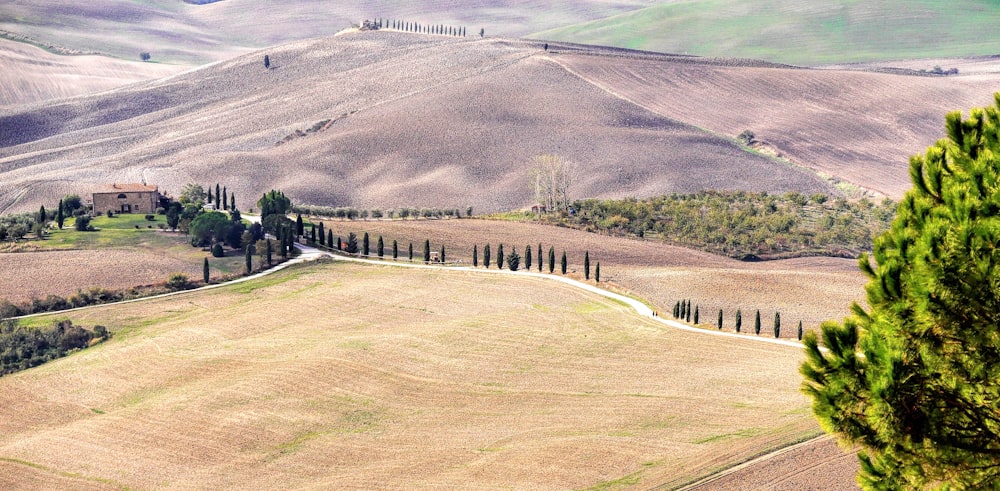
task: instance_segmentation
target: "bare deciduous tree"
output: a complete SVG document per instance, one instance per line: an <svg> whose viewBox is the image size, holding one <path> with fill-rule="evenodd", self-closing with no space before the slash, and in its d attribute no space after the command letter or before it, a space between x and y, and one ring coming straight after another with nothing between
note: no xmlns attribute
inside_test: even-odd
<svg viewBox="0 0 1000 491"><path fill-rule="evenodd" d="M545 205L547 211L563 211L568 209L570 204L569 189L575 179L575 167L572 162L564 159L558 155L548 154L534 157L535 167L530 170L530 181L535 193L535 197L539 204Z"/></svg>

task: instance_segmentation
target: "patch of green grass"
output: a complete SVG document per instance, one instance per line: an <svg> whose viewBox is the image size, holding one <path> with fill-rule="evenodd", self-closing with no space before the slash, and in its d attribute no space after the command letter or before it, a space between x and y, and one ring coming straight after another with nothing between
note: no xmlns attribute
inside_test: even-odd
<svg viewBox="0 0 1000 491"><path fill-rule="evenodd" d="M646 469L641 469L637 471L626 475L618 479L602 482L586 489L586 491L605 491L622 489L638 485L642 480L642 476Z"/></svg>
<svg viewBox="0 0 1000 491"><path fill-rule="evenodd" d="M608 18L537 33L530 37L702 56L752 58L804 65L904 59L985 55L995 53L1000 34L993 27L1000 24L1000 3L977 0L892 0L881 2L859 2L851 0L818 3L789 0L766 0L750 3L733 0L702 0L696 1L667 2Z"/></svg>
<svg viewBox="0 0 1000 491"><path fill-rule="evenodd" d="M753 437L762 434L764 430L760 428L749 428L729 433L714 435L696 440L692 443L701 444L714 442L731 439Z"/></svg>

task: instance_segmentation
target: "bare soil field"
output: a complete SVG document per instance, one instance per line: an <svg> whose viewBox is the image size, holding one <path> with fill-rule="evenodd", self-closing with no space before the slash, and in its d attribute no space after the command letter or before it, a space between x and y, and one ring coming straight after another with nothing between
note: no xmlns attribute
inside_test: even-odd
<svg viewBox="0 0 1000 491"><path fill-rule="evenodd" d="M7 107L23 104L32 104L48 100L100 92L138 81L164 77L181 71L183 67L135 61L125 61L102 56L69 56L53 54L31 45L0 38L0 63L5 68L0 76L0 113Z"/></svg>
<svg viewBox="0 0 1000 491"><path fill-rule="evenodd" d="M865 279L852 259L817 257L758 262L744 262L653 241L604 236L567 228L519 222L476 219L446 220L418 220L324 221L325 227L344 240L351 231L358 235L359 245L365 231L369 233L373 256L379 234L383 236L386 258L391 259L392 240L397 240L401 258L406 261L408 246L412 241L416 260L422 260L424 240L430 240L433 253L445 245L447 260L471 264L473 246L478 245L481 262L484 244L490 243L495 262L497 245L503 242L505 253L515 249L523 258L525 246L531 245L534 262L533 270L537 270L537 246L541 242L546 261L544 271L548 271L547 255L550 246L556 249L556 261L566 251L571 276L582 279L584 253L589 251L593 270L600 261L602 283L647 301L668 316L675 302L685 299L700 307L701 323L715 325L719 308L724 310L724 329L733 330L736 309L742 309L744 333L752 329L755 310L761 310L762 334L771 335L775 311L780 312L782 323L781 337L795 337L798 322L802 321L805 329L815 329L825 320L838 320L848 315L851 302L863 303Z"/></svg>
<svg viewBox="0 0 1000 491"><path fill-rule="evenodd" d="M920 154L943 135L944 116L947 112L992 104L1000 74L987 70L971 75L940 77L879 73L854 70L821 70L763 65L745 60L717 60L675 57L659 59L633 57L617 64L599 56L581 56L568 52L551 58L584 78L658 114L732 137L750 129L766 148L810 169L898 199L909 187L908 162L911 155Z"/></svg>
<svg viewBox="0 0 1000 491"><path fill-rule="evenodd" d="M818 433L805 397L798 392L801 350L677 331L634 315L625 305L539 278L523 278L335 263L292 268L256 282L124 306L102 306L74 314L74 324L106 324L115 334L111 341L34 369L0 379L0 453L10 480L25 475L40 480L39 471L135 488L296 488L300 487L442 489L524 488L559 489L595 486L677 486L754 455Z"/></svg>
<svg viewBox="0 0 1000 491"><path fill-rule="evenodd" d="M837 193L828 183L809 171L743 150L736 143L633 105L577 77L545 55L539 43L498 39L466 39L384 32L365 32L285 45L155 81L122 88L103 94L13 111L0 116L0 210L32 210L67 193L86 194L96 186L110 182L149 182L175 195L186 182L217 182L220 174L252 177L229 187L245 210L266 190L280 189L297 201L323 205L473 207L479 210L506 210L531 204L528 174L536 155L556 153L576 164L578 171L573 193L588 197L620 197L696 191L707 188ZM265 52L273 68L262 65ZM625 62L621 58L607 57L609 63Z"/></svg>

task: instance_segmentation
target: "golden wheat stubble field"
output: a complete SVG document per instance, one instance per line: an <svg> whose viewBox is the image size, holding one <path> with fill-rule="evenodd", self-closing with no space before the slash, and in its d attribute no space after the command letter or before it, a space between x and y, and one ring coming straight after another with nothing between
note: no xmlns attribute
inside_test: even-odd
<svg viewBox="0 0 1000 491"><path fill-rule="evenodd" d="M515 248L524 260L525 246L532 245L533 269L537 271L537 245L542 244L546 263L543 271L548 271L547 253L550 247L555 247L557 275L562 252L566 250L570 276L583 279L584 252L590 252L592 275L599 260L601 264L601 280L607 286L630 293L649 302L667 315L676 301L689 300L700 307L701 323L715 326L719 309L724 309L724 329L732 330L737 308L742 310L744 331L752 330L754 311L761 310L762 333L773 337L773 319L776 311L781 313L781 337L794 337L800 319L807 330L817 328L822 321L846 317L852 302L863 302L865 280L854 259L814 257L758 262L744 262L663 243L653 239L646 240L612 237L561 227L519 222L481 219L409 220L324 220L325 227L345 241L349 232L357 234L360 247L364 232L368 231L373 256L379 235L383 236L386 258L391 259L392 240L398 241L400 257L406 260L409 242L413 242L415 259L422 260L425 239L431 241L431 251L438 252L445 244L447 260L471 264L473 245L478 246L480 263L483 259L483 246L489 242L493 255L491 268L495 268L497 244L503 243L505 254Z"/></svg>
<svg viewBox="0 0 1000 491"><path fill-rule="evenodd" d="M646 485L677 485L819 431L798 388L801 350L676 331L636 315L618 303L543 279L333 263L296 267L250 283L123 306L102 306L74 314L74 323L107 325L116 335L111 341L38 368L0 379L0 487L73 478L65 487L87 487L95 482L138 488L500 488L567 489L615 481Z"/></svg>
<svg viewBox="0 0 1000 491"><path fill-rule="evenodd" d="M945 113L991 104L1000 84L1000 72L984 62L974 74L943 77L773 66L750 60L719 60L676 57L633 57L626 62L612 64L598 57L568 53L552 58L588 80L668 118L672 118L733 137L748 129L760 140L795 163L897 199L909 188L908 159L942 137Z"/></svg>

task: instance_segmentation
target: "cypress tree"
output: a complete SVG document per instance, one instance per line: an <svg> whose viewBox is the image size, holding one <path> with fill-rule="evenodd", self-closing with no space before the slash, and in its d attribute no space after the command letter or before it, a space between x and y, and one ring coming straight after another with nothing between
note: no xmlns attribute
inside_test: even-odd
<svg viewBox="0 0 1000 491"><path fill-rule="evenodd" d="M324 224L322 221L319 223L318 230L319 242L322 246L326 244L326 233L324 229Z"/></svg>
<svg viewBox="0 0 1000 491"><path fill-rule="evenodd" d="M279 233L281 241L281 254L283 258L288 258L288 251L289 247L288 240L288 233L287 228L283 228Z"/></svg>
<svg viewBox="0 0 1000 491"><path fill-rule="evenodd" d="M301 214L298 214L296 220L296 235L300 237L304 234L304 225Z"/></svg>
<svg viewBox="0 0 1000 491"><path fill-rule="evenodd" d="M681 300L680 305L680 314L679 318L681 319L685 319L686 317L686 309L687 305L685 300Z"/></svg>
<svg viewBox="0 0 1000 491"><path fill-rule="evenodd" d="M504 260L505 258L503 250L503 245L498 243L497 254L497 258L496 263L498 269L503 269Z"/></svg>
<svg viewBox="0 0 1000 491"><path fill-rule="evenodd" d="M408 256L410 263L411 261L412 263L414 254L412 242L409 242L408 249Z"/></svg>
<svg viewBox="0 0 1000 491"><path fill-rule="evenodd" d="M370 251L370 240L368 232L365 232L363 236L363 254L364 256L368 256Z"/></svg>
<svg viewBox="0 0 1000 491"><path fill-rule="evenodd" d="M689 323L691 322L691 314L690 301L688 301L686 312L686 316L685 321Z"/></svg>
<svg viewBox="0 0 1000 491"><path fill-rule="evenodd" d="M224 210L228 209L228 203L229 205L227 191L226 187L223 187L223 191L222 204Z"/></svg>
<svg viewBox="0 0 1000 491"><path fill-rule="evenodd" d="M742 317L741 310L738 309L736 314L735 321L735 332L739 333L740 331L741 333Z"/></svg>
<svg viewBox="0 0 1000 491"><path fill-rule="evenodd" d="M694 317L694 324L699 324L699 306L697 305L695 306Z"/></svg>
<svg viewBox="0 0 1000 491"><path fill-rule="evenodd" d="M62 198L59 202L56 219L57 223L59 229L62 229L64 222L65 218L63 208L63 202Z"/></svg>
<svg viewBox="0 0 1000 491"><path fill-rule="evenodd" d="M723 310L719 308L718 319L717 324L718 330L722 330L723 326Z"/></svg>
<svg viewBox="0 0 1000 491"><path fill-rule="evenodd" d="M801 319L798 324L797 335L798 340L801 341L803 337L803 325Z"/></svg>
<svg viewBox="0 0 1000 491"><path fill-rule="evenodd" d="M431 259L431 255L429 239L425 239L424 250L424 261L425 263L429 263Z"/></svg>
<svg viewBox="0 0 1000 491"><path fill-rule="evenodd" d="M529 244L525 249L525 255L524 257L525 269L530 271L532 264L532 249Z"/></svg>
<svg viewBox="0 0 1000 491"><path fill-rule="evenodd" d="M760 335L761 325L760 316L760 312L758 309L756 312L755 318L754 331L756 335Z"/></svg>
<svg viewBox="0 0 1000 491"><path fill-rule="evenodd" d="M377 246L377 250L376 252L378 257L381 258L384 256L384 245L383 238L381 235L378 237Z"/></svg>
<svg viewBox="0 0 1000 491"><path fill-rule="evenodd" d="M394 238L392 247L393 259L394 261L398 259L398 242Z"/></svg>
<svg viewBox="0 0 1000 491"><path fill-rule="evenodd" d="M680 312L680 302L675 302L675 305L674 305L672 314L675 319L679 318Z"/></svg>
<svg viewBox="0 0 1000 491"><path fill-rule="evenodd" d="M218 210L222 209L221 208L221 193L219 184L217 182L215 189L215 208Z"/></svg>
<svg viewBox="0 0 1000 491"><path fill-rule="evenodd" d="M340 236L337 236L336 241L336 246L339 252L343 250L343 244Z"/></svg>
<svg viewBox="0 0 1000 491"><path fill-rule="evenodd" d="M40 208L38 218L38 223L43 224L43 226L46 222L48 217L47 218L47 213L45 208L43 204Z"/></svg>
<svg viewBox="0 0 1000 491"><path fill-rule="evenodd" d="M780 313L776 311L775 316L773 330L775 338L779 338L780 334Z"/></svg>
<svg viewBox="0 0 1000 491"><path fill-rule="evenodd" d="M236 210L235 195L235 193L234 193L230 195L230 210Z"/></svg>
<svg viewBox="0 0 1000 491"><path fill-rule="evenodd" d="M440 260L441 264L446 262L446 255L445 246L443 245L441 247L440 256Z"/></svg>
<svg viewBox="0 0 1000 491"><path fill-rule="evenodd" d="M473 267L478 267L478 245L474 244L473 257L472 262L473 260Z"/></svg>
<svg viewBox="0 0 1000 491"><path fill-rule="evenodd" d="M600 282L600 262L598 261L596 265L595 272L595 282Z"/></svg>
<svg viewBox="0 0 1000 491"><path fill-rule="evenodd" d="M266 239L266 260L269 267L272 263L272 252L273 254L271 239Z"/></svg>
<svg viewBox="0 0 1000 491"><path fill-rule="evenodd" d="M542 245L543 244L539 243L537 249L538 265L537 267L539 272L542 272L543 266L543 256Z"/></svg>
<svg viewBox="0 0 1000 491"><path fill-rule="evenodd" d="M270 60L268 55L266 54L265 53L264 61L264 65L266 69L269 69L270 65Z"/></svg>
<svg viewBox="0 0 1000 491"><path fill-rule="evenodd" d="M590 278L590 266L589 251L585 251L584 267L585 279L585 280L589 280Z"/></svg>
<svg viewBox="0 0 1000 491"><path fill-rule="evenodd" d="M483 260L484 266L487 270L491 265L491 253L490 244L485 244L483 252Z"/></svg>
<svg viewBox="0 0 1000 491"><path fill-rule="evenodd" d="M356 234L352 232L350 232L347 239L346 244L346 252L351 254L355 254L359 252Z"/></svg>
<svg viewBox="0 0 1000 491"><path fill-rule="evenodd" d="M317 231L316 226L315 224L311 224L310 241L314 244L316 244L317 240Z"/></svg>
<svg viewBox="0 0 1000 491"><path fill-rule="evenodd" d="M252 271L252 261L251 248L247 247L245 251L245 264L246 274L250 274Z"/></svg>
<svg viewBox="0 0 1000 491"><path fill-rule="evenodd" d="M208 193L207 202L210 204L214 203L214 200L212 190L210 186L208 188Z"/></svg>
<svg viewBox="0 0 1000 491"><path fill-rule="evenodd" d="M210 280L210 268L208 259L203 257L203 283L208 284Z"/></svg>
<svg viewBox="0 0 1000 491"><path fill-rule="evenodd" d="M561 272L564 276L567 272L567 268L568 264L566 255L565 251L562 252L561 263Z"/></svg>
<svg viewBox="0 0 1000 491"><path fill-rule="evenodd" d="M327 230L327 247L331 248L331 250L334 246L334 238L332 232L332 230Z"/></svg>

